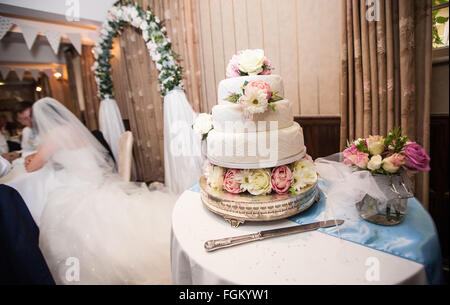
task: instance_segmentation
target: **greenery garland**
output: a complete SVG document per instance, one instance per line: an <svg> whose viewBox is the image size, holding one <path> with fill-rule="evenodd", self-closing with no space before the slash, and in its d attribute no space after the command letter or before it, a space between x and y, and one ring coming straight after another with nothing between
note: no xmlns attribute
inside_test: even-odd
<svg viewBox="0 0 450 305"><path fill-rule="evenodd" d="M92 69L95 73L95 77L98 87L98 95L100 99L114 98L111 74L111 66L110 61L112 56L110 52L114 38L119 35L125 24L129 24L141 30L143 38L150 54L159 72L158 81L162 97L176 87L184 88L182 77L182 68L177 64L176 59L179 55L172 51L170 39L166 37L166 30L159 18L152 13L149 7L145 10L138 4L134 2L129 2L121 3L117 3L109 10L107 18L103 24L99 40L94 50L95 63Z"/></svg>

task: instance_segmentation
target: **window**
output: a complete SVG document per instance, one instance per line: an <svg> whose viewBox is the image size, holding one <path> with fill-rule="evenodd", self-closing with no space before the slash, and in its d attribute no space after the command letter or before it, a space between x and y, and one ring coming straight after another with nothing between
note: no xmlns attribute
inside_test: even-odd
<svg viewBox="0 0 450 305"><path fill-rule="evenodd" d="M449 43L449 0L433 0L433 11L432 15L433 29L433 48L438 48L447 47L448 49Z"/></svg>

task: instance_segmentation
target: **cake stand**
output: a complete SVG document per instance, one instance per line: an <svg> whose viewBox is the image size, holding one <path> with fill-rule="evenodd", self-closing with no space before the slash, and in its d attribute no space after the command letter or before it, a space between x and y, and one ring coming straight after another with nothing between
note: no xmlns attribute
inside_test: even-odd
<svg viewBox="0 0 450 305"><path fill-rule="evenodd" d="M212 212L221 216L230 223L232 227L237 227L247 221L270 221L282 219L295 215L306 210L311 207L314 203L319 201L319 191L317 181L296 194L275 194L256 196L248 194L232 194L225 191L218 191L211 188L206 182L206 178L202 176L199 182L201 189L201 199L204 205Z"/></svg>

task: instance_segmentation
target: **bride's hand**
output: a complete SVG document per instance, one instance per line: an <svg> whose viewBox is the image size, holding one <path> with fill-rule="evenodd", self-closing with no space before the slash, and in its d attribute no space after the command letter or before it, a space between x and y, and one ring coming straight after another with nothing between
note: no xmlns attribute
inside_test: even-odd
<svg viewBox="0 0 450 305"><path fill-rule="evenodd" d="M27 172L31 172L32 170L30 168L30 164L33 160L34 156L35 158L36 153L35 153L33 154L32 154L26 157L24 163L25 167L27 171Z"/></svg>

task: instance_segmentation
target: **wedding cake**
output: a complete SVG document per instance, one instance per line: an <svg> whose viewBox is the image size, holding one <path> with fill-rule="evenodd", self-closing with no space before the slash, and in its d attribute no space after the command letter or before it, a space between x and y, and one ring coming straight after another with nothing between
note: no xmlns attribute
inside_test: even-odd
<svg viewBox="0 0 450 305"><path fill-rule="evenodd" d="M294 121L291 102L284 97L284 90L282 78L278 75L271 75L272 66L265 56L263 50L244 50L233 56L227 68L226 78L219 83L218 90L218 104L212 108L212 114L200 114L192 128L203 135L207 143L207 156L209 163L205 171L208 185L213 189L236 193L248 192L253 195L263 195L272 193L285 194L289 192L296 193L316 182L317 176L313 163L307 158L302 129L300 125Z"/></svg>

